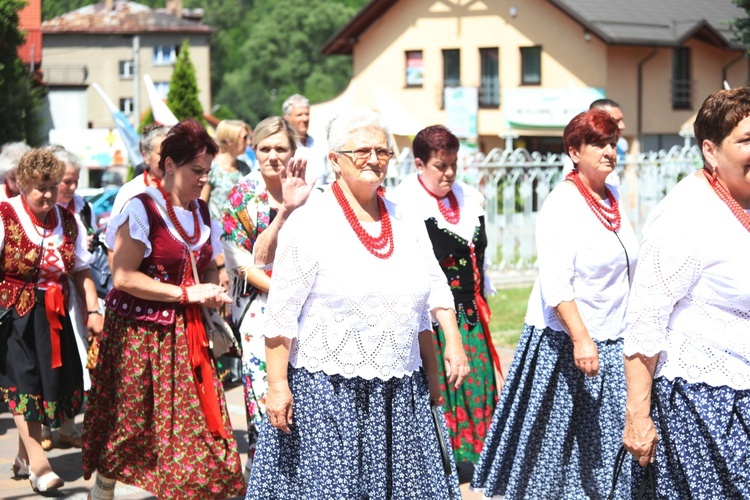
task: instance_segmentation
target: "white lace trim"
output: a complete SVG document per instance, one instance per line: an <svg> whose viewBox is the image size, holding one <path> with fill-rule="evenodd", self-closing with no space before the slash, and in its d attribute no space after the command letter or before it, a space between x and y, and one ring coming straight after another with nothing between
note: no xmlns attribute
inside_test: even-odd
<svg viewBox="0 0 750 500"><path fill-rule="evenodd" d="M680 182L652 212L644 228L643 246L628 309L624 354L660 355L654 377L663 376L671 380L680 377L691 383L701 382L713 386L727 386L737 390L750 390L750 267L746 264L750 249L750 234L702 179L692 175Z"/></svg>
<svg viewBox="0 0 750 500"><path fill-rule="evenodd" d="M432 330L428 306L431 295L453 298L435 259L422 221L405 219L396 214L395 206L387 202L393 229L395 249L391 258L383 260L372 256L358 239L346 220L332 193L327 192L294 211L280 233L273 277L266 310L265 337L285 337L295 339L290 354L290 365L310 370L353 377L389 379L410 374L421 365L417 335L421 330Z"/></svg>

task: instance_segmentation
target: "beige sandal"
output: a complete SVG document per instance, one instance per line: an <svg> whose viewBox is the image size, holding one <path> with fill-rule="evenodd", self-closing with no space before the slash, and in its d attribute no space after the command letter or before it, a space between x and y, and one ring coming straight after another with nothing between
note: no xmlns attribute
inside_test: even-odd
<svg viewBox="0 0 750 500"><path fill-rule="evenodd" d="M52 447L53 444L52 441L51 431L49 427L45 426L42 426L42 431L41 446L44 451L49 451Z"/></svg>
<svg viewBox="0 0 750 500"><path fill-rule="evenodd" d="M28 478L30 474L30 470L29 465L24 462L19 456L15 456L15 461L12 467L14 477L21 478Z"/></svg>
<svg viewBox="0 0 750 500"><path fill-rule="evenodd" d="M49 472L39 477L35 476L33 471L29 470L29 480L34 491L39 492L45 492L58 489L65 485L64 481L58 475L53 472Z"/></svg>
<svg viewBox="0 0 750 500"><path fill-rule="evenodd" d="M82 444L82 437L80 432L76 429L69 435L66 435L58 431L58 442L59 446L64 447L62 446L68 447L81 448Z"/></svg>

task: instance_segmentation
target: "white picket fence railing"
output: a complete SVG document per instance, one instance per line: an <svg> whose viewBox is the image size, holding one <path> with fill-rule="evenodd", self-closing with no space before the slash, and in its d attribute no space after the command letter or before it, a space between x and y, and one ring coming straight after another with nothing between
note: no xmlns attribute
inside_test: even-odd
<svg viewBox="0 0 750 500"><path fill-rule="evenodd" d="M488 155L480 156L460 173L460 178L483 193L486 200L486 223L488 238L488 254L499 271L533 269L536 265L535 224L537 213L550 191L561 181L563 165L562 155L530 153L524 149L493 149ZM669 150L652 151L630 156L618 168L621 180L621 196L629 218L638 236L649 213L655 206L679 180L702 166L702 155L696 146L680 148L676 146ZM406 148L391 164L387 185L394 186L406 175L413 171L413 158Z"/></svg>

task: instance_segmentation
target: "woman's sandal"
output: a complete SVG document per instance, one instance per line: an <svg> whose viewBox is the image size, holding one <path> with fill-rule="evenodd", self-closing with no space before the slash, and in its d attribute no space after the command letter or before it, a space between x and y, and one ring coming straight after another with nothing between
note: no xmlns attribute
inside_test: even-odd
<svg viewBox="0 0 750 500"><path fill-rule="evenodd" d="M29 465L24 462L19 456L15 456L15 461L12 467L14 477L21 478L28 478L30 474L30 470Z"/></svg>
<svg viewBox="0 0 750 500"><path fill-rule="evenodd" d="M43 426L42 429L42 437L40 442L41 446L44 451L48 451L51 449L53 444L52 441L51 431L49 427Z"/></svg>
<svg viewBox="0 0 750 500"><path fill-rule="evenodd" d="M33 490L37 492L45 492L58 489L65 484L63 479L53 472L49 472L39 477L35 476L33 471L29 470L29 479Z"/></svg>
<svg viewBox="0 0 750 500"><path fill-rule="evenodd" d="M58 446L65 446L77 448L81 448L82 444L82 437L80 432L75 428L72 434L68 435L64 434L58 431Z"/></svg>

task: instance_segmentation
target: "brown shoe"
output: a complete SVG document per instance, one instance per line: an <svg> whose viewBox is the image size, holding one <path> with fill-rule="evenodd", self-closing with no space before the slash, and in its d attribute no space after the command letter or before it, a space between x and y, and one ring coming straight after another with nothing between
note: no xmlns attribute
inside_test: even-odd
<svg viewBox="0 0 750 500"><path fill-rule="evenodd" d="M82 441L80 432L76 428L71 435L66 435L58 431L58 442L59 446L64 447L68 447L81 448L82 445L81 442Z"/></svg>
<svg viewBox="0 0 750 500"><path fill-rule="evenodd" d="M41 446L44 451L49 451L52 447L52 441L51 432L49 428L43 425L42 430Z"/></svg>

